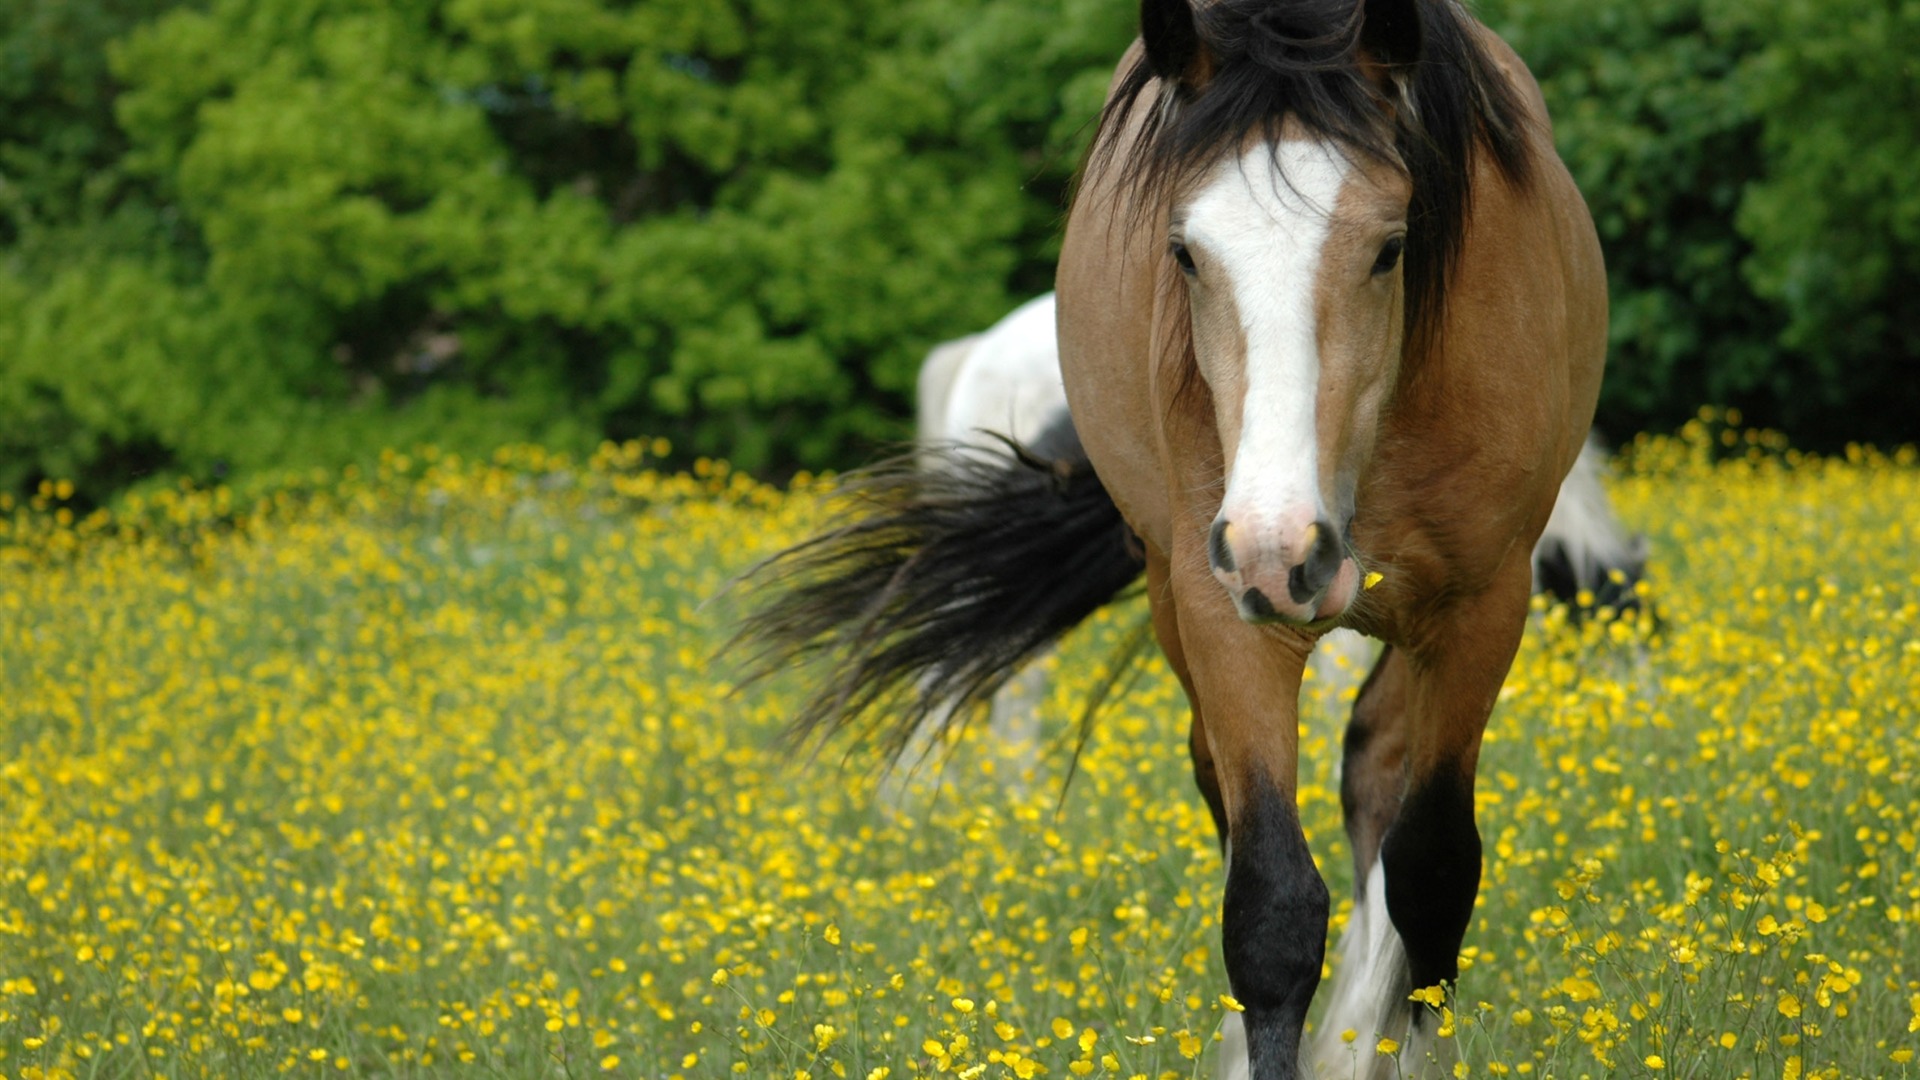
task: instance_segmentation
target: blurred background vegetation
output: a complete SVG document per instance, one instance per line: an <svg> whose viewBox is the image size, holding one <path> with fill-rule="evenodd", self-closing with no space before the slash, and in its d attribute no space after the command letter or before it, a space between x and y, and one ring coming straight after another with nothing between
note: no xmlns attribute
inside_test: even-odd
<svg viewBox="0 0 1920 1080"><path fill-rule="evenodd" d="M0 492L63 476L97 499L142 478L337 464L420 441L471 452L522 439L577 450L604 438L667 435L680 455L717 454L762 472L853 463L905 435L918 360L933 342L983 327L1049 283L1065 192L1114 62L1134 32L1127 0L10 0L0 4ZM1920 427L1920 139L1920 0L1481 0L1480 15L1513 43L1543 81L1566 158L1596 215L1613 275L1613 354L1599 421L1614 436L1675 426L1703 403L1732 405L1808 447L1911 441Z"/></svg>

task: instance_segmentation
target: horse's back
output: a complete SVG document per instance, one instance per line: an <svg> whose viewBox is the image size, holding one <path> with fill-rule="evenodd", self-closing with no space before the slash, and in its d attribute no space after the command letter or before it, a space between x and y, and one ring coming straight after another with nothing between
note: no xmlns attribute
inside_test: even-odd
<svg viewBox="0 0 1920 1080"><path fill-rule="evenodd" d="M946 409L946 438L968 445L990 448L999 445L993 435L1003 435L1025 446L1035 441L1067 406L1060 374L1055 327L1055 296L1050 292L1025 303L983 334L957 373Z"/></svg>
<svg viewBox="0 0 1920 1080"><path fill-rule="evenodd" d="M936 344L922 364L916 383L917 417L917 440L924 446L936 445L951 438L946 425L947 407L956 377L980 339L980 333Z"/></svg>
<svg viewBox="0 0 1920 1080"><path fill-rule="evenodd" d="M1554 266L1547 269L1543 282L1557 284L1561 304L1542 305L1532 313L1541 321L1536 332L1550 346L1558 342L1568 375L1566 450L1561 474L1571 467L1585 441L1604 368L1608 322L1607 282L1600 241L1585 200L1557 151L1545 99L1529 69L1508 44L1482 25L1478 29L1482 47L1518 93L1532 122L1527 141L1534 166L1532 181L1521 195L1541 213L1541 221L1532 227L1553 237ZM1497 259L1502 257L1505 237L1491 237L1480 247ZM1508 276L1529 275L1535 267L1508 267Z"/></svg>

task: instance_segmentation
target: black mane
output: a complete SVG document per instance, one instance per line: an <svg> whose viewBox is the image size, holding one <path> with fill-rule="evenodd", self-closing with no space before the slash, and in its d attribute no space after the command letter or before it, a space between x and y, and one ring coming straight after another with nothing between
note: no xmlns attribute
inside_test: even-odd
<svg viewBox="0 0 1920 1080"><path fill-rule="evenodd" d="M1510 183L1523 186L1530 176L1524 110L1516 93L1474 37L1473 22L1455 0L1404 0L1402 17L1417 17L1417 60L1392 68L1404 88L1402 101L1390 101L1362 68L1363 57L1378 62L1363 22L1368 0L1193 0L1190 18L1204 67L1195 79L1160 79L1146 52L1127 69L1102 113L1092 160L1111 159L1119 150L1126 119L1142 96L1152 93L1135 155L1120 163L1122 183L1133 186L1148 209L1165 210L1182 179L1237 150L1251 134L1276 142L1288 116L1321 137L1403 169L1412 185L1404 269L1407 341L1434 341L1448 280L1462 245L1471 197L1472 158L1476 145L1484 148Z"/></svg>

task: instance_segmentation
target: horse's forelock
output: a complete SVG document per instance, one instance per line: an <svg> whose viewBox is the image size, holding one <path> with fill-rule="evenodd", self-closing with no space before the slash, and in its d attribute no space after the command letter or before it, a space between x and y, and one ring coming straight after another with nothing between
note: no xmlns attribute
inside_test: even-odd
<svg viewBox="0 0 1920 1080"><path fill-rule="evenodd" d="M1476 40L1469 20L1452 0L1411 0L1420 20L1421 59L1396 74L1403 80L1384 88L1363 46L1362 5L1354 0L1216 0L1192 8L1195 29L1206 57L1204 82L1160 79L1144 52L1123 73L1103 110L1090 165L1113 169L1131 197L1135 224L1163 215L1198 175L1254 138L1277 144L1288 119L1348 152L1390 163L1408 174L1413 190L1405 268L1407 335L1417 348L1436 341L1447 280L1464 242L1475 148L1483 147L1510 181L1525 182L1528 162L1520 100ZM1134 140L1123 139L1126 122L1145 98L1146 112Z"/></svg>

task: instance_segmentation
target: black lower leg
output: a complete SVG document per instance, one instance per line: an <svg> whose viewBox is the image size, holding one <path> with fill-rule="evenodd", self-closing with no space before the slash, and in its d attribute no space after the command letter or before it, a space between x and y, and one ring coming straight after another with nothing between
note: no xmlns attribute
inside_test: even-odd
<svg viewBox="0 0 1920 1080"><path fill-rule="evenodd" d="M1296 1076L1302 1027L1322 969L1329 900L1327 889L1314 865L1293 804L1268 783L1256 788L1230 829L1230 858L1223 907L1224 961L1234 994L1243 1006L1253 1080L1291 1080Z"/></svg>
<svg viewBox="0 0 1920 1080"><path fill-rule="evenodd" d="M1414 779L1381 846L1388 913L1405 946L1412 982L1416 989L1454 981L1458 974L1458 952L1471 917L1479 883L1482 847L1473 816L1472 776L1449 772Z"/></svg>

